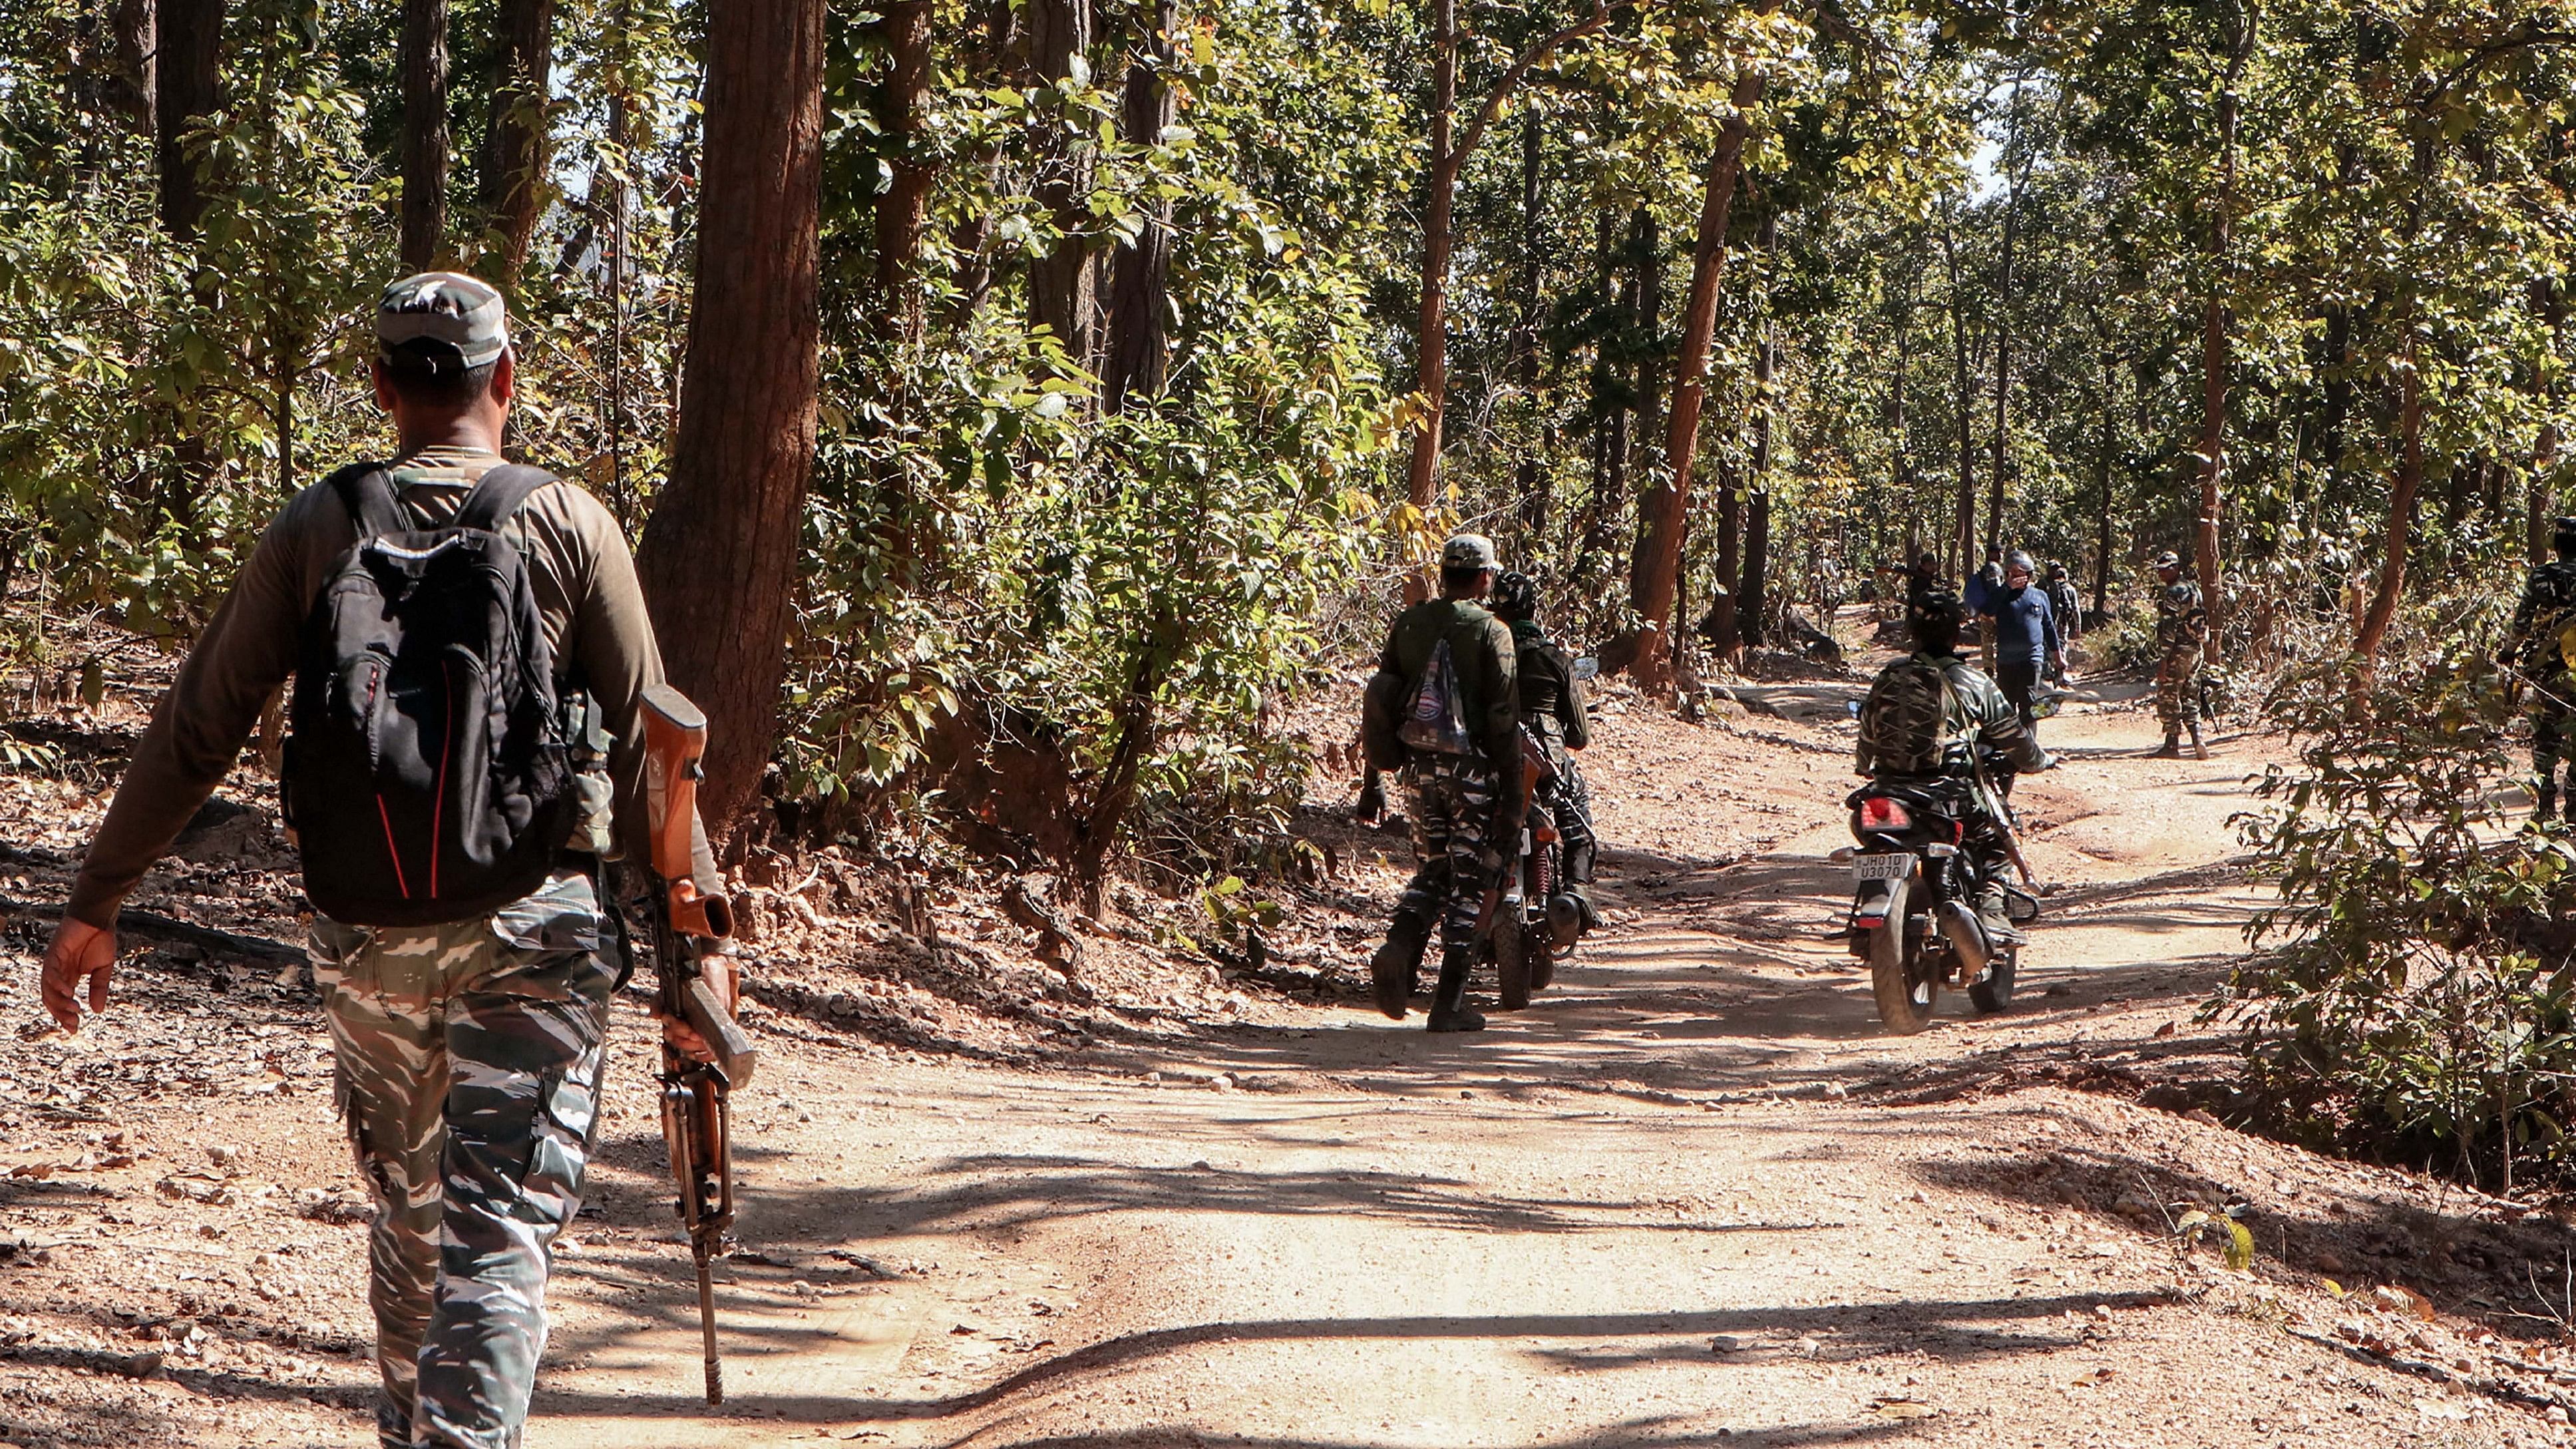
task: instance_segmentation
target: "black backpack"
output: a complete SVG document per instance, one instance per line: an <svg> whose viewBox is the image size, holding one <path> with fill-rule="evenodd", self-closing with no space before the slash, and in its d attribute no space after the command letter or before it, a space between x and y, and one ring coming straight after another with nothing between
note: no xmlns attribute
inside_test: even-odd
<svg viewBox="0 0 2576 1449"><path fill-rule="evenodd" d="M422 530L399 499L385 468L370 464L345 469L330 480L356 527L359 539L333 565L302 633L281 794L287 823L298 839L307 894L318 912L359 925L425 925L471 919L536 891L555 866L569 817L570 777L549 650L522 559L497 528L531 491L555 480L542 470L505 464L486 473L449 526Z"/></svg>

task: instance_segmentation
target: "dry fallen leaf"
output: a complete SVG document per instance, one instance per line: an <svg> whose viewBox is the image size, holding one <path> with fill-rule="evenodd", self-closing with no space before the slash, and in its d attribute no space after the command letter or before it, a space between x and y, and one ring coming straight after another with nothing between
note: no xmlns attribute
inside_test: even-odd
<svg viewBox="0 0 2576 1449"><path fill-rule="evenodd" d="M1939 1411L1924 1402L1908 1398L1878 1398L1871 1403L1872 1410L1884 1418L1900 1420L1930 1418Z"/></svg>

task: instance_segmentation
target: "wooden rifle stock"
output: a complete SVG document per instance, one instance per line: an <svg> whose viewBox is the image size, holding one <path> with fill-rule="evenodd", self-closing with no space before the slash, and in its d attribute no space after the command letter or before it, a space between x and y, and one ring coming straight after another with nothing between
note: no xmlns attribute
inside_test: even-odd
<svg viewBox="0 0 2576 1449"><path fill-rule="evenodd" d="M706 719L686 697L666 686L651 686L642 693L652 870L661 889L652 911L660 1009L667 1018L686 1022L706 1045L709 1061L696 1061L663 1044L662 1125L678 1197L674 1205L691 1240L701 1321L707 1403L723 1403L721 1364L716 1337L711 1265L735 1216L730 1156L729 1090L750 1081L758 1050L733 1018L734 977L713 944L731 933L730 904L723 895L701 893L695 879L695 791L706 741Z"/></svg>

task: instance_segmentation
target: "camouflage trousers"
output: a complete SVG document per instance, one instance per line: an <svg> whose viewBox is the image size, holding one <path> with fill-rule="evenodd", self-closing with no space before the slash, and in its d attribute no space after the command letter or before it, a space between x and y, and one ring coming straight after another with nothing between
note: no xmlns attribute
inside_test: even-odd
<svg viewBox="0 0 2576 1449"><path fill-rule="evenodd" d="M2155 705L2158 718L2169 734L2197 722L2203 659L2201 647L2194 643L2168 652L2161 658L2157 669Z"/></svg>
<svg viewBox="0 0 2576 1449"><path fill-rule="evenodd" d="M370 1242L370 1289L382 1386L378 1434L385 1449L516 1449L546 1336L544 1301L552 1241L578 1210L582 1176L595 1135L605 1022L616 971L594 887L587 875L559 871L543 889L488 916L432 927L360 927L315 917L310 952L335 1043L340 1106L376 1207Z"/></svg>
<svg viewBox="0 0 2576 1449"><path fill-rule="evenodd" d="M1421 920L1439 919L1444 948L1470 944L1490 870L1484 864L1496 800L1495 777L1481 757L1443 756L1407 765L1405 777L1410 797L1408 811L1418 868L1403 894L1397 910Z"/></svg>
<svg viewBox="0 0 2576 1449"><path fill-rule="evenodd" d="M2570 754L2569 726L2572 712L2567 701L2576 700L2576 678L2563 672L2540 676L2529 691L2531 720L2533 731L2532 754L2534 775L2541 790L2556 789L2557 765Z"/></svg>

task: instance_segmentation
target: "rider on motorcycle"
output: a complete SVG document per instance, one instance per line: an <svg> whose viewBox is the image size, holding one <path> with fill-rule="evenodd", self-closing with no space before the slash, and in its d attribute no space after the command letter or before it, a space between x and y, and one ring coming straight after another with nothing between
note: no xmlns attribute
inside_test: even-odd
<svg viewBox="0 0 2576 1449"><path fill-rule="evenodd" d="M1955 653L1963 611L1959 595L1944 588L1914 594L1906 613L1917 651L1883 668L1861 708L1856 770L1871 778L1916 783L1947 782L1966 807L1960 812L1967 828L1960 845L1974 861L1984 885L1975 906L1989 939L2000 946L2024 939L2007 917L2004 884L2008 852L2005 801L1986 777L1985 761L1992 757L2022 773L2038 772L2056 763L2038 745L1996 683Z"/></svg>
<svg viewBox="0 0 2576 1449"><path fill-rule="evenodd" d="M1583 749L1589 741L1583 695L1569 654L1548 638L1535 620L1536 592L1533 581L1515 570L1499 576L1490 599L1495 614L1509 625L1517 648L1517 687L1520 724L1540 741L1553 775L1543 784L1535 804L1549 813L1563 842L1564 888L1578 903L1586 931L1602 923L1591 890L1597 850L1587 787L1570 752Z"/></svg>

